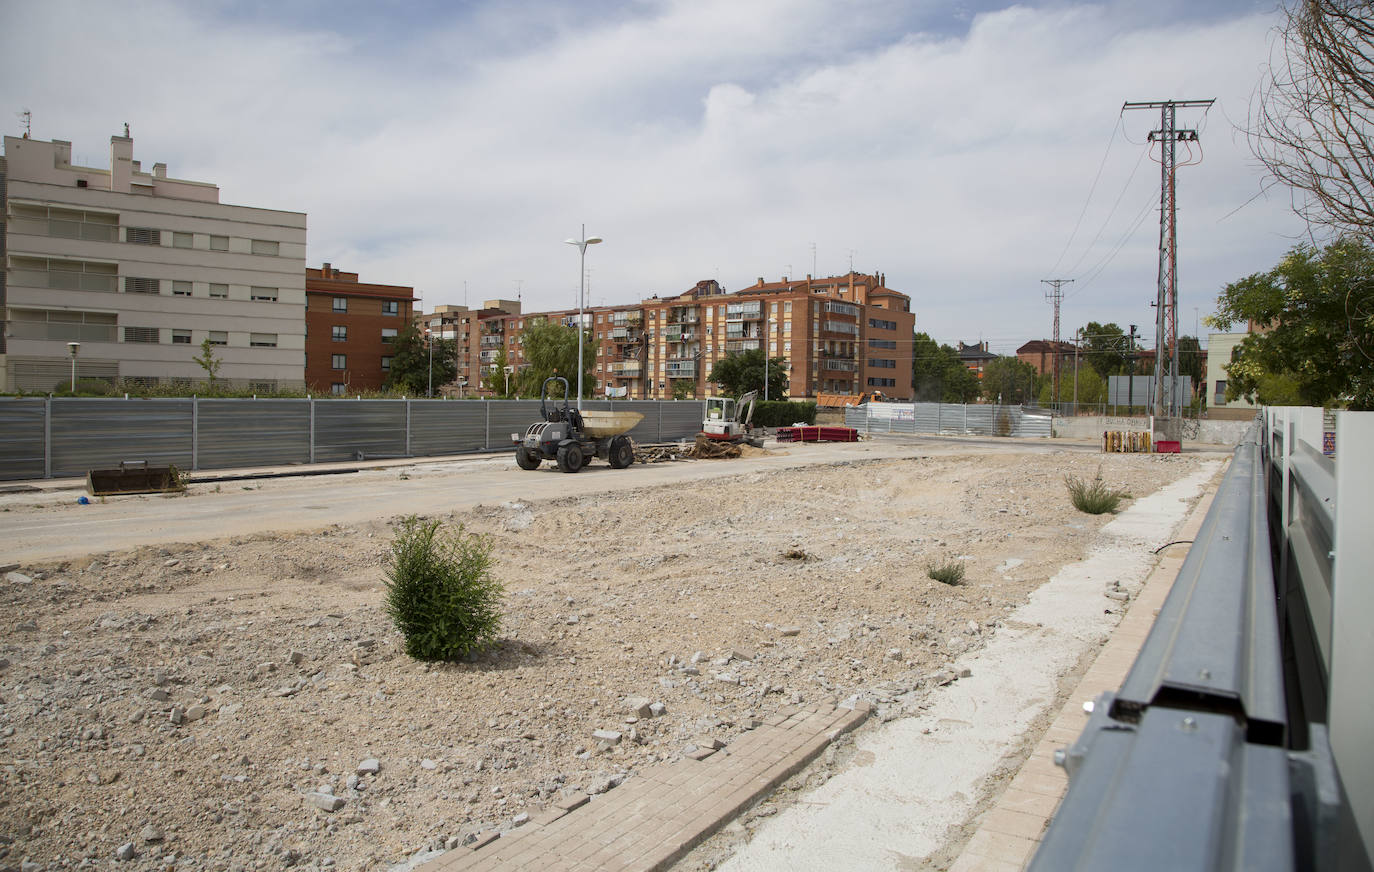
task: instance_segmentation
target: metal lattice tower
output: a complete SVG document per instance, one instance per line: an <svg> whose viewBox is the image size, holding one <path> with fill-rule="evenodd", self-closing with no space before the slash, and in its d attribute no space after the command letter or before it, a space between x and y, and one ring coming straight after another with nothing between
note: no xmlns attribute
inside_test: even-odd
<svg viewBox="0 0 1374 872"><path fill-rule="evenodd" d="M1046 291L1046 298L1052 302L1054 314L1053 319L1053 394L1054 402L1058 403L1060 392L1060 306L1063 298L1062 285L1072 283L1074 279L1053 279L1040 281L1045 284L1050 285L1051 289Z"/></svg>
<svg viewBox="0 0 1374 872"><path fill-rule="evenodd" d="M1179 129L1175 127L1176 108L1210 107L1215 100L1126 102L1122 109L1159 109L1161 113L1160 127L1149 134L1150 142L1161 142L1161 205L1156 332L1154 415L1158 418L1179 416L1181 410L1177 408L1179 368L1177 340L1177 252L1175 143L1180 142L1197 142L1199 133L1194 129Z"/></svg>

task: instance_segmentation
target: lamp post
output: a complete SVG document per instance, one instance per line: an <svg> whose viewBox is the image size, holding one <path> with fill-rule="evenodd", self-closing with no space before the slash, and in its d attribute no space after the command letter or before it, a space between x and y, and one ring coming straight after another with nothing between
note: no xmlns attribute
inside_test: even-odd
<svg viewBox="0 0 1374 872"><path fill-rule="evenodd" d="M603 241L599 236L587 237L585 231L585 223L581 227L581 239L567 239L564 243L578 247L580 256L578 315L577 325L578 339L577 372L577 407L580 412L582 406L583 384L583 335L584 331L583 316L583 310L585 290L585 252L588 245L599 243Z"/></svg>
<svg viewBox="0 0 1374 872"><path fill-rule="evenodd" d="M71 391L74 397L76 393L77 378L76 373L77 358L80 346L80 342L67 342L71 361Z"/></svg>

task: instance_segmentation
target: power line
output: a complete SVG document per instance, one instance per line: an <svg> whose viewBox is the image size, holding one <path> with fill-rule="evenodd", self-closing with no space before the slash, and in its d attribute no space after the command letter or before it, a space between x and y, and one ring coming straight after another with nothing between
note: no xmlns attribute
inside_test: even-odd
<svg viewBox="0 0 1374 872"><path fill-rule="evenodd" d="M1122 128L1122 119L1120 113L1117 122L1113 127L1112 133L1080 213L1068 240L1056 261L1048 272L1052 273L1056 272L1075 239L1083 219L1090 204L1115 140L1117 133Z"/></svg>

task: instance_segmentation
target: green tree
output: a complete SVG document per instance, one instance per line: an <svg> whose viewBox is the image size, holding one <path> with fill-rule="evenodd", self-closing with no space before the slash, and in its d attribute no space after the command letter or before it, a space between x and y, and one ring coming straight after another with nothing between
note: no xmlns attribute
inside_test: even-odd
<svg viewBox="0 0 1374 872"><path fill-rule="evenodd" d="M1006 405L1017 405L1033 402L1036 396L1035 387L1037 378L1034 368L1029 364L1015 357L1003 356L991 361L984 366L982 386L984 396L990 402L999 402Z"/></svg>
<svg viewBox="0 0 1374 872"><path fill-rule="evenodd" d="M695 382L690 379L675 379L671 382L672 388L672 398L675 400L683 400L692 399L695 395Z"/></svg>
<svg viewBox="0 0 1374 872"><path fill-rule="evenodd" d="M765 359L763 349L753 349L746 351L732 353L714 364L707 381L718 384L724 395L738 397L750 390L758 390L760 400L764 395ZM786 357L773 357L767 361L768 399L782 399L786 397L789 382Z"/></svg>
<svg viewBox="0 0 1374 872"><path fill-rule="evenodd" d="M1096 404L1106 403L1106 384L1096 371L1083 363L1081 357L1076 375L1071 358L1066 358L1064 368L1061 373L1060 395L1059 399L1060 403ZM1042 404L1053 402L1053 390L1052 379L1041 378L1040 395ZM1075 394L1075 378L1077 383L1077 390Z"/></svg>
<svg viewBox="0 0 1374 872"><path fill-rule="evenodd" d="M1130 369L1128 354L1130 345L1129 338L1119 325L1111 322L1103 324L1094 321L1087 324L1082 330L1082 348L1083 362L1091 366L1104 381L1111 375L1120 375L1128 373Z"/></svg>
<svg viewBox="0 0 1374 872"><path fill-rule="evenodd" d="M521 335L522 350L526 364L519 373L518 392L520 396L538 396L545 379L556 374L569 379L570 394L575 394L577 389L577 333L574 327L542 319L528 319ZM588 333L583 340L583 398L595 396L596 381L594 371L598 341ZM512 386L516 385L517 379L512 379Z"/></svg>
<svg viewBox="0 0 1374 872"><path fill-rule="evenodd" d="M913 340L913 383L915 390L915 399L920 402L966 403L976 400L981 390L977 374L972 371L959 359L957 351L949 345L938 345L927 333L916 333Z"/></svg>
<svg viewBox="0 0 1374 872"><path fill-rule="evenodd" d="M1352 236L1321 248L1305 244L1294 247L1270 272L1254 274L1226 286L1218 298L1217 312L1208 322L1225 331L1235 323L1248 323L1271 328L1248 336L1234 350L1228 370L1227 398L1271 404L1296 395L1303 405L1321 406L1342 405L1355 410L1374 410L1374 247Z"/></svg>
<svg viewBox="0 0 1374 872"><path fill-rule="evenodd" d="M197 363L206 373L207 383L213 387L216 381L218 373L222 365L222 360L214 352L214 346L208 337L200 344L201 352L200 356L193 357L193 361Z"/></svg>
<svg viewBox="0 0 1374 872"><path fill-rule="evenodd" d="M482 387L494 396L510 399L510 393L515 391L518 379L514 374L508 379L504 369L509 365L507 353L503 348L498 350L495 360L490 363L482 365L481 382Z"/></svg>
<svg viewBox="0 0 1374 872"><path fill-rule="evenodd" d="M401 329L391 344L391 364L383 387L388 390L403 393L409 396L426 396L431 383L431 349L416 326L412 324ZM439 339L433 339L432 382L436 392L440 386L453 380L457 373L456 353L453 342Z"/></svg>

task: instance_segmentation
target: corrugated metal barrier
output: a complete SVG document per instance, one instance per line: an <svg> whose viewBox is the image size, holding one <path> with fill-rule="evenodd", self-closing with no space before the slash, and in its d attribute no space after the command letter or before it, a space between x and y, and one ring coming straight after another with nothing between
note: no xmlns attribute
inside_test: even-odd
<svg viewBox="0 0 1374 872"><path fill-rule="evenodd" d="M1052 416L1048 410L1018 406L941 404L935 403L868 403L845 408L845 424L867 435L924 433L928 434L1027 437L1051 437Z"/></svg>
<svg viewBox="0 0 1374 872"><path fill-rule="evenodd" d="M510 448L512 433L520 433L540 417L538 400L457 401L427 400L206 399L194 398L156 399L48 398L0 398L0 481L83 476L89 469L116 466L122 461L139 460L191 470L443 455ZM639 443L690 440L699 429L706 410L702 401L584 401L584 408L637 411L645 417L629 434Z"/></svg>

